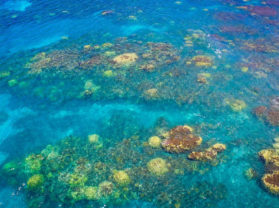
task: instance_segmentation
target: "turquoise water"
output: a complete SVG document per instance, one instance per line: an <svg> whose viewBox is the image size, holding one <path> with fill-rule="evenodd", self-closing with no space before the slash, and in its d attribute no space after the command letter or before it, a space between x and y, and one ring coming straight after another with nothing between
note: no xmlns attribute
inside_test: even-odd
<svg viewBox="0 0 279 208"><path fill-rule="evenodd" d="M174 1L126 1L74 1L4 0L0 5L0 163L0 207L14 208L93 207L227 207L279 207L279 198L263 184L262 178L266 174L275 173L279 168L276 164L270 167L259 158L258 152L264 149L271 149L278 155L275 139L278 135L279 117L279 72L279 43L279 3L275 0L258 1L254 0ZM170 130L183 125L193 127L192 135L202 137L202 143L182 152L169 151L164 145L171 137ZM209 159L192 160L187 157L192 152L205 152L216 143L225 145L226 149ZM159 136L159 144L154 146L148 141L151 136ZM162 159L166 164L151 164L152 159Z"/></svg>

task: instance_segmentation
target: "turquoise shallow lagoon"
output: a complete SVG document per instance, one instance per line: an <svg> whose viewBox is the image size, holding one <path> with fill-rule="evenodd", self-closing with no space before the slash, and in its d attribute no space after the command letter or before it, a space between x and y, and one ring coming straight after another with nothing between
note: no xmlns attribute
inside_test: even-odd
<svg viewBox="0 0 279 208"><path fill-rule="evenodd" d="M171 207L175 208L194 207L236 207L275 208L279 207L279 47L279 4L277 0L216 0L208 1L200 0L174 1L118 0L114 1L92 0L75 1L71 0L50 1L30 0L5 0L0 3L0 184L0 207L11 208L46 208L71 207L75 208L110 207Z"/></svg>

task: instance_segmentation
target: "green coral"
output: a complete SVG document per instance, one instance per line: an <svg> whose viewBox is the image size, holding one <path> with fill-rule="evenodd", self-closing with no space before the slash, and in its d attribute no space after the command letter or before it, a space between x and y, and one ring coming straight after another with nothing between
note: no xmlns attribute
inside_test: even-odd
<svg viewBox="0 0 279 208"><path fill-rule="evenodd" d="M12 87L18 84L18 81L15 79L11 79L13 80L9 80L8 83L9 87Z"/></svg>
<svg viewBox="0 0 279 208"><path fill-rule="evenodd" d="M5 78L9 76L10 76L11 73L8 71L2 71L4 72L0 72L0 79Z"/></svg>
<svg viewBox="0 0 279 208"><path fill-rule="evenodd" d="M88 187L84 187L84 194L86 199L89 200L97 200L99 198L98 189L97 187L93 186L86 186Z"/></svg>
<svg viewBox="0 0 279 208"><path fill-rule="evenodd" d="M70 182L68 182L71 187L79 187L84 186L88 179L86 175L77 173L72 173L74 174L70 174L69 181Z"/></svg>
<svg viewBox="0 0 279 208"><path fill-rule="evenodd" d="M18 165L15 161L11 161L11 162L6 163L2 168L3 173L10 176L16 175L17 171Z"/></svg>
<svg viewBox="0 0 279 208"><path fill-rule="evenodd" d="M74 201L79 201L84 199L84 194L82 189L78 189L80 190L73 191L70 193L71 197Z"/></svg>
<svg viewBox="0 0 279 208"><path fill-rule="evenodd" d="M32 191L39 190L42 186L44 182L44 176L41 174L37 174L35 175L34 175L28 179L27 184L28 189Z"/></svg>
<svg viewBox="0 0 279 208"><path fill-rule="evenodd" d="M25 160L25 168L27 173L31 173L31 174L40 172L42 166L42 162L43 158L42 155L38 155L32 154L28 156Z"/></svg>

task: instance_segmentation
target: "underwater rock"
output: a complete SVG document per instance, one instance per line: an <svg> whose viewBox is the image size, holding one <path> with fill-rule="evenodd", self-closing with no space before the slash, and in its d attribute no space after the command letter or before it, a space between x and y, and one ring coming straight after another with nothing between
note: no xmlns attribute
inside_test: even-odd
<svg viewBox="0 0 279 208"><path fill-rule="evenodd" d="M215 144L204 151L200 152L193 152L188 155L188 158L192 160L197 160L206 161L215 159L218 153L223 151L226 150L226 145L218 143L216 144Z"/></svg>
<svg viewBox="0 0 279 208"><path fill-rule="evenodd" d="M135 53L126 53L119 55L113 58L114 63L115 63L121 66L125 65L129 65L134 63L138 59L138 55Z"/></svg>
<svg viewBox="0 0 279 208"><path fill-rule="evenodd" d="M267 174L264 175L262 179L262 181L266 189L270 191L270 192L274 194L279 195L279 171L275 171L275 172Z"/></svg>
<svg viewBox="0 0 279 208"><path fill-rule="evenodd" d="M190 127L186 125L182 126L178 126L172 129L163 136L166 138L162 143L162 147L168 152L175 153L182 153L186 151L190 150L198 146L202 143L202 138L193 134L193 129Z"/></svg>
<svg viewBox="0 0 279 208"><path fill-rule="evenodd" d="M147 169L153 174L157 176L161 176L168 172L169 170L168 166L169 166L166 161L167 160L165 160L161 158L155 158L151 160L147 163Z"/></svg>
<svg viewBox="0 0 279 208"><path fill-rule="evenodd" d="M125 171L121 170L122 171L112 171L114 172L113 174L113 178L115 182L121 186L125 186L129 184L130 184L131 181L129 176Z"/></svg>
<svg viewBox="0 0 279 208"><path fill-rule="evenodd" d="M148 141L148 145L154 148L160 148L161 146L161 142L162 142L160 137L156 136L151 136L153 137L150 137Z"/></svg>

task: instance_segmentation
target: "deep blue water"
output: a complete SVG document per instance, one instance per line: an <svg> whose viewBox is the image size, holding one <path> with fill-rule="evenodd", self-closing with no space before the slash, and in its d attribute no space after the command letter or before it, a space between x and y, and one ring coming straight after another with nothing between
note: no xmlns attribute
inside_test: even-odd
<svg viewBox="0 0 279 208"><path fill-rule="evenodd" d="M261 179L265 172L265 165L258 157L258 152L263 149L273 148L274 138L278 136L279 114L273 118L270 112L278 112L279 104L274 101L279 95L279 3L275 0L260 1L220 0L205 1L201 0L174 1L118 0L113 1L89 0L78 1L70 0L52 1L28 0L3 0L0 4L0 160L1 167L10 160L22 161L32 153L38 154L50 144L62 148L66 145L59 142L70 136L80 137L83 142L72 144L82 149L88 135L97 134L102 136L103 148L100 152L87 153L87 144L79 157L98 162L98 158L105 164L111 164L111 155L117 154L122 145L126 148L124 140L135 135L139 136L137 145L131 147L131 151L142 158L133 163L129 160L123 164L113 164L103 176L99 173L100 180L113 180L109 174L115 169L130 169L132 181L128 189L129 194L133 193L137 197L131 197L119 204L112 199L105 201L92 200L92 201L81 200L68 204L69 200L55 200L49 196L53 193L59 196L68 191L67 186L58 190L54 186L62 182L57 179L44 185L44 192L35 193L27 189L27 180L30 175L8 176L1 173L0 194L0 207L10 208L39 207L217 207L241 207L274 208L279 207L279 197L269 192L263 185ZM179 125L190 125L204 140L199 150L203 150L214 143L224 143L228 148L218 155L214 162L198 162L198 171L185 171L181 174L175 174L175 160L182 161L191 151L180 154L166 152L163 148L155 149L145 149L148 138L154 135L159 124L165 124L167 130ZM163 177L145 177L138 182L133 168L146 167L146 162L156 157L162 157L170 163L171 171ZM124 53L136 53L139 57L132 65L118 66L113 62L113 58ZM267 113L257 118L254 108L265 105ZM233 103L237 101L244 103L244 107L239 110L233 109ZM248 178L245 173L251 167L256 173L252 179ZM196 193L180 200L181 192L185 193L190 190ZM154 184L156 190L149 192L147 184ZM198 56L202 56L201 67L194 58ZM74 164L62 173L72 173ZM137 183L142 183L142 190L136 189ZM123 157L134 157L123 151ZM145 66L149 64L155 67L149 70ZM145 54L150 54L151 58L144 58ZM87 186L99 185L88 182ZM155 95L151 93L150 89L155 89ZM17 183L10 183L13 177ZM63 175L59 171L52 174ZM196 162L187 160L189 164Z"/></svg>

